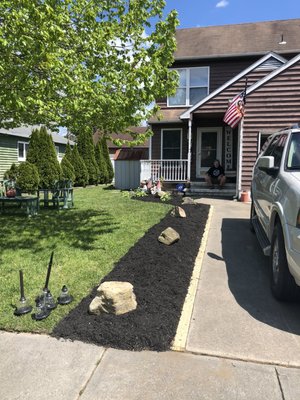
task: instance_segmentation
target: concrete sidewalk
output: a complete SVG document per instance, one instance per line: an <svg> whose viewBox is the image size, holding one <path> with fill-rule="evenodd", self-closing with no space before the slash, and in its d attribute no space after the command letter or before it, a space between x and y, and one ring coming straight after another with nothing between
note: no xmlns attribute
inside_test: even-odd
<svg viewBox="0 0 300 400"><path fill-rule="evenodd" d="M186 352L131 352L103 348L79 342L64 341L40 335L0 333L0 400L40 400L46 398L57 400L148 400L181 399L230 400L234 399L261 400L300 400L299 340L298 319L294 314L299 311L299 307L279 308L281 315L275 319L278 309L274 310L273 300L265 300L269 297L263 294L266 277L260 269L265 260L260 254L254 238L243 232L249 216L249 204L214 199L214 211L189 333ZM238 281L238 273L245 273L249 279L254 264L257 270L248 290L246 280ZM236 258L240 259L241 272L237 270ZM248 265L246 260L250 255L254 261ZM259 299L267 303L266 307L261 307ZM260 275L260 286L254 286ZM247 298L254 290L254 294L247 303ZM250 243L245 243L244 233ZM253 297L258 297L257 303L253 301ZM295 368L288 367L290 361ZM273 348L280 347L286 341L282 349ZM271 313L268 320L267 312Z"/></svg>

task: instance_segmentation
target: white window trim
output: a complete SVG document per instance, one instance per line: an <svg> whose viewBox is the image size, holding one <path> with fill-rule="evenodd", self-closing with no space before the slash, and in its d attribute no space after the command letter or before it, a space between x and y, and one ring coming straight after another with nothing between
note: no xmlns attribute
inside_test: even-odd
<svg viewBox="0 0 300 400"><path fill-rule="evenodd" d="M61 162L61 161L63 157L60 156L59 146L54 143L55 148L57 156L58 161Z"/></svg>
<svg viewBox="0 0 300 400"><path fill-rule="evenodd" d="M172 68L177 71L185 70L186 72L186 86L178 87L177 89L181 88L185 88L186 90L186 104L174 105L170 105L169 100L170 95L167 98L167 106L171 108L190 107L194 106L190 103L190 89L193 88L202 88L207 87L207 95L209 95L210 71L210 67L208 66L200 66L202 67L197 67L177 68ZM190 73L191 69L195 69L196 68L203 68L207 69L208 73L207 74L207 86L190 86Z"/></svg>
<svg viewBox="0 0 300 400"><path fill-rule="evenodd" d="M18 159L18 161L26 161L27 153L26 148L26 144L28 147L29 143L29 142L22 141L18 141L17 144L17 149L18 155L17 153ZM19 144L23 144L24 146L24 157L20 157L19 154Z"/></svg>
<svg viewBox="0 0 300 400"><path fill-rule="evenodd" d="M161 129L161 148L160 157L162 161L163 159L163 135L165 131L173 131L175 130L180 131L180 160L182 160L182 128L163 128L165 129Z"/></svg>

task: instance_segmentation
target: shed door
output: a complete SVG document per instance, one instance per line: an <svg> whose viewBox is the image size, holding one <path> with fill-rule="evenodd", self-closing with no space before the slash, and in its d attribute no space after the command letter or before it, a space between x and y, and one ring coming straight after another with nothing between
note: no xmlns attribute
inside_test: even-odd
<svg viewBox="0 0 300 400"><path fill-rule="evenodd" d="M197 166L196 177L198 178L203 177L204 173L210 168L214 160L217 159L221 160L222 153L221 149L222 143L222 127L217 127L215 128L198 128L197 135Z"/></svg>

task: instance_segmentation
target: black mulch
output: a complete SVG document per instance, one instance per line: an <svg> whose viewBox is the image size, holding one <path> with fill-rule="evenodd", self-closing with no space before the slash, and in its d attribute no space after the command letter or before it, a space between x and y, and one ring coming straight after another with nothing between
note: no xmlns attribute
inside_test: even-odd
<svg viewBox="0 0 300 400"><path fill-rule="evenodd" d="M112 271L102 281L128 281L133 284L138 306L135 311L119 316L105 314L98 316L88 314L88 306L96 294L96 288L56 326L53 332L54 336L91 343L107 347L139 351L144 349L156 351L165 351L169 349L174 338L196 258L207 219L209 206L205 205L183 205L187 218L176 218L168 215L144 235L115 266ZM157 239L161 232L170 225L180 234L181 238L178 242L170 246L162 245ZM148 197L140 200L149 201Z"/></svg>

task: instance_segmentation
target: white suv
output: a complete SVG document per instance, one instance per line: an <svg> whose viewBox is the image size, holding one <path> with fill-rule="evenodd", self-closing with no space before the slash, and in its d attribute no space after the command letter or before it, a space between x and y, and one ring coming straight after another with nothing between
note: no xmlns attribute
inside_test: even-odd
<svg viewBox="0 0 300 400"><path fill-rule="evenodd" d="M250 222L252 228L255 232L266 256L270 256L271 266L271 287L273 295L280 300L289 300L299 296L300 276L300 127L280 131L270 136L254 166L251 192L252 198Z"/></svg>

